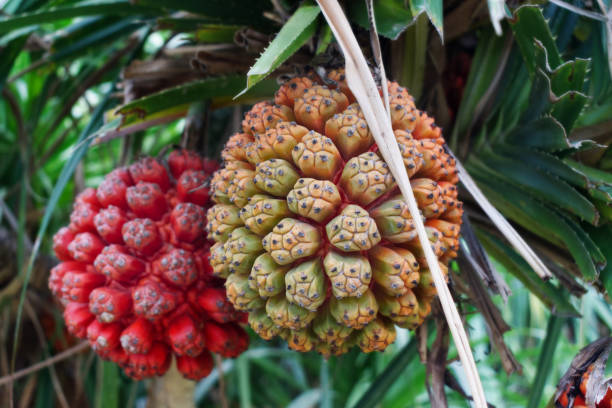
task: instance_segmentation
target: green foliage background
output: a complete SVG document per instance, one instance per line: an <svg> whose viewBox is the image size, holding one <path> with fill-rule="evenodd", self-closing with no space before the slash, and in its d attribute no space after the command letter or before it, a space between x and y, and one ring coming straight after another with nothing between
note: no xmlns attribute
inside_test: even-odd
<svg viewBox="0 0 612 408"><path fill-rule="evenodd" d="M513 293L506 302L492 290L488 293L511 329L503 338L523 369L522 373L504 374L498 351L490 343L487 322L464 292L457 292L489 403L499 407L542 407L549 403L557 382L579 349L611 331L612 245L612 91L605 21L549 4L522 7L509 1L505 10L491 10L481 1L379 0L375 9L388 71L417 98L418 106L432 114L443 127L448 143L490 199L519 229L554 271L554 280L543 282L494 229L467 194L462 193L478 238ZM62 330L61 314L45 287L48 270L53 263L50 248L52 233L67 223L74 195L86 186L96 186L107 172L142 155L158 155L169 145L187 142L209 156L217 158L222 143L236 127L236 120L254 101L271 97L276 86L275 75L303 69L304 61L321 66L337 60L330 31L314 2L216 0L172 2L165 0L62 1L10 0L3 2L0 23L0 255L3 262L0 273L0 377L48 358L69 346ZM396 343L383 353L367 355L353 352L327 361L313 353L297 354L281 343L266 342L253 335L251 349L236 360L226 360L209 377L196 384L194 399L198 407L218 406L225 399L234 407L329 407L427 407L426 371L418 356L416 335L400 329ZM18 380L11 389L0 385L0 406L12 399L16 406L60 407L64 397L70 406L133 407L145 405L151 382L136 383L123 376L119 369L88 351ZM344 5L367 54L370 50L364 1L345 1ZM229 72L213 72L226 44L246 56ZM449 371L464 390L463 373L451 343ZM461 393L446 387L449 407L470 406ZM195 55L177 52L190 46L212 53L205 68ZM601 17L610 14L608 2L601 0L587 10ZM154 79L139 78L135 60L153 68ZM471 60L466 72L455 72L456 56L463 53ZM180 75L155 61L182 63ZM501 20L502 36L496 36L489 20ZM459 98L450 78L463 80ZM466 273L455 266L457 280ZM430 321L430 344L436 331ZM585 11L582 0L571 5Z"/></svg>

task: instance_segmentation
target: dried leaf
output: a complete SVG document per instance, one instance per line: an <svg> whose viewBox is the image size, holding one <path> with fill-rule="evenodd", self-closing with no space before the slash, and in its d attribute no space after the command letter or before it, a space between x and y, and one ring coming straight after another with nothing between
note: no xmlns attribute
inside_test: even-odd
<svg viewBox="0 0 612 408"><path fill-rule="evenodd" d="M490 261L489 256L476 236L468 217L466 213L463 216L460 245L467 258L471 258L470 263L475 263L476 267L475 270L479 275L483 282L495 293L499 294L505 302L512 293L509 287L498 272L493 266Z"/></svg>
<svg viewBox="0 0 612 408"><path fill-rule="evenodd" d="M504 341L503 334L511 329L510 328L493 302L474 268L475 264L471 256L464 251L460 251L459 255L457 260L459 264L461 272L461 278L464 278L469 292L467 294L485 320L489 337L499 354L504 369L508 375L515 372L522 373L522 367Z"/></svg>
<svg viewBox="0 0 612 408"><path fill-rule="evenodd" d="M407 203L415 223L421 245L424 250L428 265L432 273L434 283L460 357L466 373L467 381L474 396L476 407L486 407L486 401L467 336L460 317L441 271L436 257L428 241L427 236L399 149L393 133L389 116L384 108L375 83L364 56L354 35L347 19L337 1L329 0L318 0L319 4L345 56L347 80L348 84L360 105L380 152L387 163Z"/></svg>
<svg viewBox="0 0 612 408"><path fill-rule="evenodd" d="M445 384L445 374L446 370L449 345L449 329L444 318L439 302L435 302L433 306L433 314L435 315L436 329L436 337L427 355L427 363L426 367L427 377L426 381L427 389L430 399L430 403L432 407L447 407L448 405L444 390Z"/></svg>

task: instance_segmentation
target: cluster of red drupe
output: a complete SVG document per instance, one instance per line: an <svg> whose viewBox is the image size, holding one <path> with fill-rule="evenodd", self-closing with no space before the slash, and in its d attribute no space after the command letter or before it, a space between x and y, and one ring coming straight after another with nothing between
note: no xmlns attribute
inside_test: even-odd
<svg viewBox="0 0 612 408"><path fill-rule="evenodd" d="M61 263L50 272L49 287L65 307L64 317L68 330L74 335L87 340L98 354L119 364L128 375L137 379L163 374L168 368L174 353L179 371L187 378L198 379L208 375L213 365L210 352L233 358L247 348L248 336L238 323L244 318L226 299L222 280L213 276L208 262L209 244L204 231L206 210L209 206L208 177L216 169L216 163L205 160L193 152L178 150L171 153L166 162L147 157L126 168L119 168L108 174L97 189L88 188L76 198L68 227L61 228L54 238L54 250Z"/></svg>

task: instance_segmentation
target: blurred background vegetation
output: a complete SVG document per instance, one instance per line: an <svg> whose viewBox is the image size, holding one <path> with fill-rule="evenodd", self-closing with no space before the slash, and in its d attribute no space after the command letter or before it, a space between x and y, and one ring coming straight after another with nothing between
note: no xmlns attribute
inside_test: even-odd
<svg viewBox="0 0 612 408"><path fill-rule="evenodd" d="M66 336L60 313L47 288L48 271L55 263L50 247L52 234L68 222L72 199L87 186L96 186L106 173L141 156L162 154L169 145L188 146L216 159L226 138L240 128L241 115L257 100L271 98L279 80L307 69L342 65L342 60L330 31L314 3L285 0L134 1L0 0L0 280L0 378L32 366L68 350L69 357L0 386L0 405L19 407L145 407L153 381L133 382L112 365ZM612 90L609 43L612 32L610 0L538 2L534 7L512 0L502 7L494 0L379 0L374 3L388 76L408 88L422 109L435 117L453 151L466 166L493 204L509 218L553 272L554 278L544 282L502 238L467 192L461 191L471 226L466 225L461 256L453 266L451 287L465 320L488 401L498 407L542 407L548 405L558 382L579 349L611 331L612 249ZM237 359L222 361L211 375L196 385L194 397L197 406L286 407L429 407L427 369L441 369L427 356L442 352L446 384L428 384L445 390L449 407L467 407L462 370L441 313L436 313L417 334L400 329L396 343L383 353L361 354L356 351L326 360L314 353L292 353L281 343L263 341L252 333L250 350ZM342 2L367 55L371 55L365 1Z"/></svg>

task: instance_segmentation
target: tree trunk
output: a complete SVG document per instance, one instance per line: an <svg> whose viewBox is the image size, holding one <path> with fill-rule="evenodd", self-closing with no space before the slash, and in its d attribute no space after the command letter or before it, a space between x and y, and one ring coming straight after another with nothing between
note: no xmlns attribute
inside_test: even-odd
<svg viewBox="0 0 612 408"><path fill-rule="evenodd" d="M149 399L147 404L147 408L195 408L194 397L195 382L184 378L177 369L175 361L173 361L171 367L163 377L155 378L152 382L149 391Z"/></svg>

